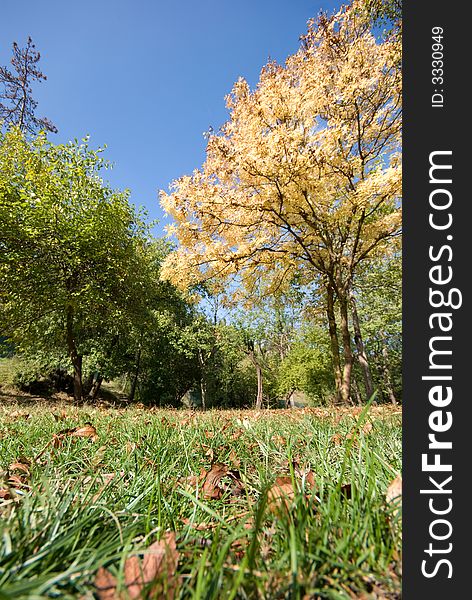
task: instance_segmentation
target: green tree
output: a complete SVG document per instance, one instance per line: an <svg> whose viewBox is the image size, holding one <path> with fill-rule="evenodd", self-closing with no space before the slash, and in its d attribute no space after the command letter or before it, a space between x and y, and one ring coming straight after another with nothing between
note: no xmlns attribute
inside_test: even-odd
<svg viewBox="0 0 472 600"><path fill-rule="evenodd" d="M42 134L29 143L17 127L0 136L0 325L3 331L20 349L63 348L70 360L74 371L74 398L79 401L83 396L82 381L83 357L100 345L100 340L108 340L112 329L119 329L142 313L141 300L146 298L145 290L148 279L145 227L128 200L127 192L117 192L104 183L99 172L107 166L99 151L91 150L86 141L54 146Z"/></svg>

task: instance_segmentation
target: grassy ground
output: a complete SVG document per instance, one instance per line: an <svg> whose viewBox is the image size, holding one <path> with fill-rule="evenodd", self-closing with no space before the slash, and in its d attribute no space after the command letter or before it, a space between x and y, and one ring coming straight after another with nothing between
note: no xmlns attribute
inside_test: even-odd
<svg viewBox="0 0 472 600"><path fill-rule="evenodd" d="M199 413L99 406L76 407L65 402L15 400L4 395L0 415L0 598L126 598L136 592L124 583L130 556L137 556L168 532L175 532L176 566L161 572L161 592L148 597L206 599L399 598L401 581L401 529L399 513L386 499L386 490L401 468L401 410L373 407L363 416L358 410L226 411ZM103 565L114 578L119 592L98 590L97 570ZM145 585L139 597L147 597Z"/></svg>

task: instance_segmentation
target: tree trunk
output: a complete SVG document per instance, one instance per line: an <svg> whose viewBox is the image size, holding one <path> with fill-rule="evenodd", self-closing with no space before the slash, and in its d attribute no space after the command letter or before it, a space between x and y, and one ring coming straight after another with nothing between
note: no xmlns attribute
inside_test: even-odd
<svg viewBox="0 0 472 600"><path fill-rule="evenodd" d="M136 363L134 375L131 384L130 393L129 391L128 399L129 403L134 401L137 385L140 367L141 355L141 345L139 347L136 358Z"/></svg>
<svg viewBox="0 0 472 600"><path fill-rule="evenodd" d="M334 308L334 290L332 286L328 284L327 289L327 303L326 308L329 327L329 332L333 365L336 394L336 399L339 403L341 399L342 378L338 336L336 322Z"/></svg>
<svg viewBox="0 0 472 600"><path fill-rule="evenodd" d="M89 396L91 393L95 378L95 373L91 372L83 383L83 393L84 397Z"/></svg>
<svg viewBox="0 0 472 600"><path fill-rule="evenodd" d="M340 308L340 321L343 345L344 357L344 363L342 376L341 395L341 399L344 404L348 404L351 403L350 393L351 389L351 381L353 362L353 356L351 346L351 338L349 329L348 308L348 303L347 294L343 293L340 294L338 289L338 296Z"/></svg>
<svg viewBox="0 0 472 600"><path fill-rule="evenodd" d="M203 357L203 353L200 348L198 351L198 358L200 369L200 386L201 398L202 410L206 410L207 400L207 395L206 384L204 376L204 372L205 362Z"/></svg>
<svg viewBox="0 0 472 600"><path fill-rule="evenodd" d="M383 377L385 388L387 392L390 402L395 405L397 404L397 400L394 393L389 365L389 361L388 350L385 342L382 349L383 365L382 372L383 370Z"/></svg>
<svg viewBox="0 0 472 600"><path fill-rule="evenodd" d="M255 343L251 340L246 341L246 347L244 351L250 359L256 370L257 382L257 386L256 409L261 409L263 402L263 378L262 367L256 357L255 348Z"/></svg>
<svg viewBox="0 0 472 600"><path fill-rule="evenodd" d="M103 376L99 374L97 374L97 376L94 381L93 385L90 392L90 396L93 401L97 398L101 385L103 381Z"/></svg>
<svg viewBox="0 0 472 600"><path fill-rule="evenodd" d="M260 409L262 408L263 400L263 378L262 369L259 363L255 362L257 378L257 392L256 405L256 409Z"/></svg>
<svg viewBox="0 0 472 600"><path fill-rule="evenodd" d="M285 401L285 408L293 408L295 407L294 398L294 394L295 390L292 389L287 395Z"/></svg>
<svg viewBox="0 0 472 600"><path fill-rule="evenodd" d="M355 377L353 377L352 380L352 391L358 405L361 406L362 404L362 399L357 382Z"/></svg>
<svg viewBox="0 0 472 600"><path fill-rule="evenodd" d="M78 354L73 328L74 322L73 306L68 306L67 310L66 325L66 334L69 356L71 360L74 372L74 400L77 402L81 402L83 396L82 381L82 356Z"/></svg>
<svg viewBox="0 0 472 600"><path fill-rule="evenodd" d="M366 396L366 400L369 400L372 396L374 392L374 387L369 362L366 354L361 332L355 297L353 292L351 289L350 298L352 318L354 333L354 338L357 350L357 357L363 374Z"/></svg>

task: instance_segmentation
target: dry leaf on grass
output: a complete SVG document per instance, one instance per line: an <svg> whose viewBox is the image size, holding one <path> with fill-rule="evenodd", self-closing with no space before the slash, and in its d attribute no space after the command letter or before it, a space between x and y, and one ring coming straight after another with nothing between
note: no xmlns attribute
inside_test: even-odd
<svg viewBox="0 0 472 600"><path fill-rule="evenodd" d="M245 488L240 476L239 471L229 469L227 465L218 462L213 464L209 470L202 469L198 476L194 475L181 478L178 481L185 486L195 489L199 485L201 488L204 499L220 499L225 491L229 491L231 496L241 496L244 492ZM220 481L226 476L230 477L232 481L229 485Z"/></svg>
<svg viewBox="0 0 472 600"><path fill-rule="evenodd" d="M30 489L30 487L27 483L27 478L26 476L22 476L16 475L12 474L14 475L9 475L7 482L7 484L11 487L13 487L19 489Z"/></svg>
<svg viewBox="0 0 472 600"><path fill-rule="evenodd" d="M393 507L392 513L396 517L401 509L402 505L402 478L399 474L390 484L387 489L386 494L386 500L388 506Z"/></svg>
<svg viewBox="0 0 472 600"><path fill-rule="evenodd" d="M125 447L125 449L126 453L130 454L136 450L137 449L137 445L135 442L127 441Z"/></svg>
<svg viewBox="0 0 472 600"><path fill-rule="evenodd" d="M165 535L164 539L153 544L146 550L142 561L136 556L132 556L127 559L124 566L124 589L122 593L118 592L116 578L106 569L102 567L97 571L95 582L98 598L102 600L119 600L143 598L142 594L145 588L149 590L149 597L155 599L170 600L174 598L178 580L175 575L177 568L179 556L176 546L175 533L171 532Z"/></svg>
<svg viewBox="0 0 472 600"><path fill-rule="evenodd" d="M86 485L91 483L96 482L101 484L97 492L93 495L92 500L93 504L94 503L99 500L105 490L118 474L122 479L126 473L123 470L118 473L113 472L111 473L100 473L96 476L88 476L83 479L82 485Z"/></svg>
<svg viewBox="0 0 472 600"><path fill-rule="evenodd" d="M198 531L204 531L208 530L213 529L218 526L219 526L220 522L216 523L209 522L211 523L198 523L198 524L192 521L191 519L187 518L182 518L181 521L183 524L194 529Z"/></svg>
<svg viewBox="0 0 472 600"><path fill-rule="evenodd" d="M11 420L12 419L15 420L21 418L27 420L31 417L30 413L26 413L21 411L14 410L16 411L11 412L9 416Z"/></svg>
<svg viewBox="0 0 472 600"><path fill-rule="evenodd" d="M231 464L236 468L239 468L241 465L241 461L236 451L232 448L229 455L228 459Z"/></svg>
<svg viewBox="0 0 472 600"><path fill-rule="evenodd" d="M93 442L98 439L98 435L96 429L92 424L87 422L84 426L78 426L71 428L64 429L53 435L53 440L61 440L66 436L91 438Z"/></svg>
<svg viewBox="0 0 472 600"><path fill-rule="evenodd" d="M370 434L373 430L373 426L371 422L367 421L358 431L356 427L354 427L354 428L351 432L347 434L346 439L349 440L353 438L354 438L354 442L357 442L357 437L358 439L359 434L363 434L365 436Z"/></svg>
<svg viewBox="0 0 472 600"><path fill-rule="evenodd" d="M21 495L30 490L31 488L29 484L30 471L29 469L30 461L22 456L18 461L11 463L7 471L4 471L0 476L4 484L0 489L0 500L18 500L18 496L14 493L17 492Z"/></svg>
<svg viewBox="0 0 472 600"><path fill-rule="evenodd" d="M288 502L294 500L296 493L294 487L292 478L289 476L278 476L273 485L268 492L268 504L272 511L273 510L280 506L284 506L288 509Z"/></svg>
<svg viewBox="0 0 472 600"><path fill-rule="evenodd" d="M84 427L77 427L70 431L70 435L74 437L83 437L90 438L94 441L98 440L98 435L96 430L94 426L87 422Z"/></svg>
<svg viewBox="0 0 472 600"><path fill-rule="evenodd" d="M30 474L29 465L22 462L14 462L9 466L8 470L11 471L19 471L24 473L28 475Z"/></svg>
<svg viewBox="0 0 472 600"><path fill-rule="evenodd" d="M279 511L289 509L293 502L296 496L302 488L302 482L305 481L305 486L313 488L315 484L314 473L310 470L303 472L295 468L295 473L298 478L294 481L291 476L281 476L277 477L274 483L268 492L268 506L271 511L275 513Z"/></svg>
<svg viewBox="0 0 472 600"><path fill-rule="evenodd" d="M387 489L386 495L386 499L388 503L392 502L397 498L402 496L402 478L399 474L390 484Z"/></svg>
<svg viewBox="0 0 472 600"><path fill-rule="evenodd" d="M85 423L83 427L79 426L62 430L57 433L53 434L52 438L41 450L34 458L34 462L37 462L49 447L58 448L62 447L64 438L67 436L76 437L82 437L89 438L94 442L98 440L98 435L95 427L90 423Z"/></svg>
<svg viewBox="0 0 472 600"><path fill-rule="evenodd" d="M106 569L104 567L100 567L97 572L94 583L95 587L97 591L97 595L100 600L115 600L119 598L116 589L116 580L114 576Z"/></svg>
<svg viewBox="0 0 472 600"><path fill-rule="evenodd" d="M214 463L209 471L206 472L202 487L203 491L203 496L208 499L218 499L222 496L223 490L219 485L221 480L228 472L228 467L222 463Z"/></svg>

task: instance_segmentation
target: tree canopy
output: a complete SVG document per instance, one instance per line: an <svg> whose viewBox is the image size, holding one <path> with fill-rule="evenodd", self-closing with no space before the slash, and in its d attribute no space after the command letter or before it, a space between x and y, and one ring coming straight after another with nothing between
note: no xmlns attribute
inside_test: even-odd
<svg viewBox="0 0 472 600"><path fill-rule="evenodd" d="M144 225L128 201L126 193L114 191L102 181L98 173L105 165L98 152L90 149L86 141L53 146L43 135L30 142L15 128L0 137L0 318L3 331L21 347L65 345L75 368L77 397L81 395L80 385L82 356L105 335L140 312L141 299L146 298L144 287L147 280L142 256L145 251L145 236Z"/></svg>
<svg viewBox="0 0 472 600"><path fill-rule="evenodd" d="M270 282L266 290L273 293L300 272L307 282L317 279L326 292L328 312L336 299L340 308L340 327L343 340L344 368L338 367L337 383L341 397L348 401L352 363L348 325L348 299L355 272L363 261L390 252L392 241L400 234L401 218L400 198L401 190L401 80L398 39L394 36L379 40L372 34L369 16L354 2L331 17L323 15L311 22L301 48L281 66L271 62L263 68L257 88L251 91L245 79L238 80L227 100L230 118L220 131L209 136L205 163L201 169L174 182L171 193L161 192L162 206L176 221L169 231L179 240L179 247L165 262L163 272L175 284L185 287L203 279L239 277L248 290L259 288L263 280Z"/></svg>

